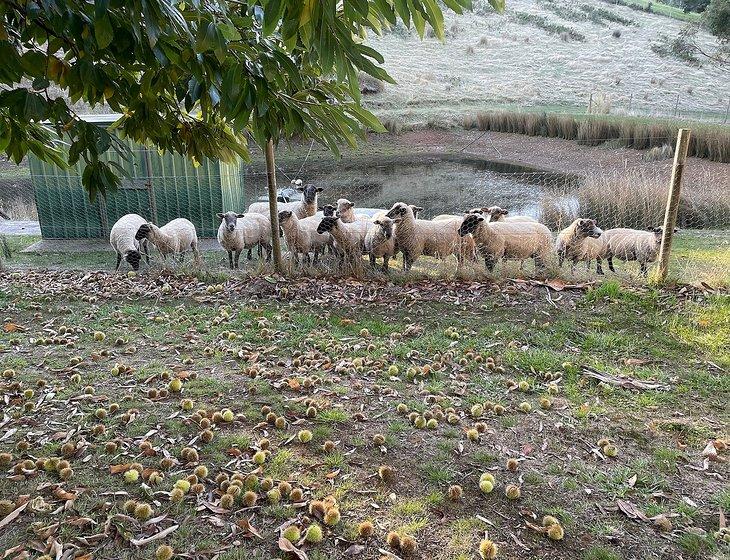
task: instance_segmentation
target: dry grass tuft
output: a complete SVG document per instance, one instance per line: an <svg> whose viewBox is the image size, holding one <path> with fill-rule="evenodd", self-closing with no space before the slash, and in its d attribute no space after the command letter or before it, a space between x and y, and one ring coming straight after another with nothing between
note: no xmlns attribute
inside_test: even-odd
<svg viewBox="0 0 730 560"><path fill-rule="evenodd" d="M647 122L641 119L626 117L617 117L498 111L481 112L476 115L477 129L561 138L577 141L581 144L595 146L611 140L617 140L621 146L644 150L663 146L674 141L681 123L673 121L663 121ZM714 125L703 125L693 124L688 155L725 163L730 163L730 134L725 127Z"/></svg>

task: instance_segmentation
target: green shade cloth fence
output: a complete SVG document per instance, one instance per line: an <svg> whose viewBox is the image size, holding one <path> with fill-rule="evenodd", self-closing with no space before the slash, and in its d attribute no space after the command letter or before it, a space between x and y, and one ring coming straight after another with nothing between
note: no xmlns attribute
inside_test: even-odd
<svg viewBox="0 0 730 560"><path fill-rule="evenodd" d="M125 168L129 175L118 190L91 203L81 183L82 168L80 164L65 170L43 162L31 155L29 161L31 176L42 236L47 239L107 238L110 229L118 218L129 213L137 213L160 226L177 217L185 217L194 223L200 237L215 237L220 222L214 214L230 209L246 208L240 162L230 164L205 159L196 167L188 158L172 153L161 153L157 149L140 145L128 140L122 140L128 145L130 157L126 160L114 151L107 152L105 160L115 161ZM107 127L117 119L119 115L90 115L82 118Z"/></svg>

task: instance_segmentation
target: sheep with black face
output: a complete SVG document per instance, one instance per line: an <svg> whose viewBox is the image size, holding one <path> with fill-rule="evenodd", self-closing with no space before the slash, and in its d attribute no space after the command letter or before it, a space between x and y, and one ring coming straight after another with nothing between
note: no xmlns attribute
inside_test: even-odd
<svg viewBox="0 0 730 560"><path fill-rule="evenodd" d="M486 268L491 272L499 261L503 259L514 259L521 260L534 257L536 268L542 268L551 253L552 243L552 237L548 227L535 222L491 222L483 215L470 213L465 215L461 224L458 229L458 234L463 237L471 234L480 253L484 257Z"/></svg>
<svg viewBox="0 0 730 560"><path fill-rule="evenodd" d="M317 213L317 200L318 194L322 192L323 188L310 184L296 186L296 190L302 193L302 200L294 202L277 202L277 211L291 211L300 219L313 216ZM256 213L269 215L269 202L256 202L249 206L247 213Z"/></svg>
<svg viewBox="0 0 730 560"><path fill-rule="evenodd" d="M144 218L136 214L128 214L121 217L112 227L110 233L110 243L114 250L117 258L115 271L119 270L123 258L133 269L137 272L143 253L149 265L149 250L148 243L146 239L140 241L135 237L137 232L141 226L147 223Z"/></svg>
<svg viewBox="0 0 730 560"><path fill-rule="evenodd" d="M165 260L169 254L174 257L179 255L182 263L186 252L192 251L196 263L200 263L200 256L198 248L198 241L196 229L193 223L184 218L177 218L160 227L150 222L140 225L134 238L140 242L145 239L149 240L158 250Z"/></svg>
<svg viewBox="0 0 730 560"><path fill-rule="evenodd" d="M410 269L417 258L423 255L445 258L452 254L456 256L460 264L467 258L474 258L474 247L473 240L461 238L458 234L460 219L438 221L422 220L415 218L413 208L405 203L399 202L394 204L386 214L388 218L400 220L395 227L395 242L398 248L403 254L403 266L406 271Z"/></svg>

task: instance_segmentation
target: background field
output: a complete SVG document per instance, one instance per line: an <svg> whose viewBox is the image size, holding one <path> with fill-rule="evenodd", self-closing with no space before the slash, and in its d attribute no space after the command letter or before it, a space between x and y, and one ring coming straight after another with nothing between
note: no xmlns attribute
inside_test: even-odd
<svg viewBox="0 0 730 560"><path fill-rule="evenodd" d="M385 117L399 115L409 122L429 122L442 125L461 118L465 112L495 106L520 110L529 107L561 112L586 111L590 94L610 107L612 114L630 113L657 116L673 116L679 94L678 115L722 121L730 98L726 71L716 65L704 64L700 67L671 56L661 57L651 46L665 44L664 36L674 39L686 22L597 0L566 1L562 0L510 0L503 16L494 13L484 0L475 0L473 12L462 15L446 14L447 39L444 45L433 37L420 42L416 34L399 27L381 37L370 36L368 43L385 55L385 65L398 84L386 84L385 91L368 98L368 103ZM715 39L702 30L698 36L701 46L710 47ZM614 31L620 31L620 37L613 37Z"/></svg>

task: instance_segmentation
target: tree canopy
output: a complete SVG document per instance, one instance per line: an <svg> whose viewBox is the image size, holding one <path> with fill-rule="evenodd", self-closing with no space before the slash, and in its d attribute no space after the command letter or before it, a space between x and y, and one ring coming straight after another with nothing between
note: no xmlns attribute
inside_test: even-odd
<svg viewBox="0 0 730 560"><path fill-rule="evenodd" d="M320 141L336 152L340 143L354 144L365 128L383 130L376 118L361 106L357 75L362 71L381 80L393 82L382 66L383 57L364 42L367 32L379 33L399 19L423 36L428 25L443 39L443 13L436 0L80 0L4 0L0 7L0 149L18 163L28 152L60 166L84 163L83 183L92 197L117 186L122 167L101 158L109 149L122 149L115 136L105 129L79 119L72 105L81 100L93 106L105 103L111 111L123 114L113 127L134 140L197 158L210 157L229 161L237 156L248 157L246 133L250 133L258 144L298 135ZM444 5L457 12L470 8L471 0L444 0ZM488 0L499 11L505 0Z"/></svg>

